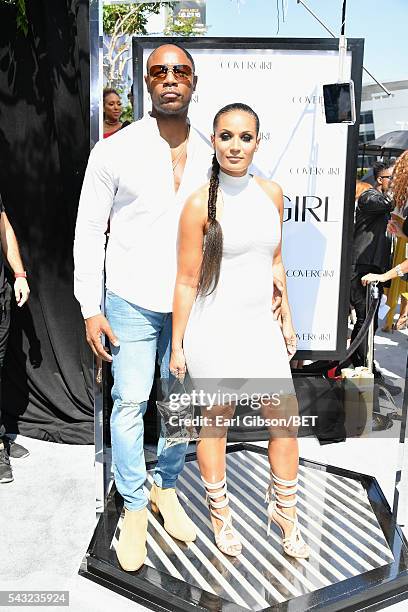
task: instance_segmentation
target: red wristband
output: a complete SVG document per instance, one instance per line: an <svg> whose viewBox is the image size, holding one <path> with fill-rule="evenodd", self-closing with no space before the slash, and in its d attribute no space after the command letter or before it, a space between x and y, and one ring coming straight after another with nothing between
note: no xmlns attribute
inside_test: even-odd
<svg viewBox="0 0 408 612"><path fill-rule="evenodd" d="M27 278L27 274L25 270L24 272L16 273L14 275L15 279L20 278Z"/></svg>

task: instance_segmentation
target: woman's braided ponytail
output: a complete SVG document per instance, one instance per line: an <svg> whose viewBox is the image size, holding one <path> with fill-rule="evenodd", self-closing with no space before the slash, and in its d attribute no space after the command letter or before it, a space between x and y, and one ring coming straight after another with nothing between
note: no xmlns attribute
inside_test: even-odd
<svg viewBox="0 0 408 612"><path fill-rule="evenodd" d="M212 171L209 185L208 208L208 229L205 238L205 243L199 281L198 294L204 296L209 295L216 289L219 280L223 246L223 236L221 227L216 218L216 208L219 184L219 176L220 166L214 153L212 164Z"/></svg>

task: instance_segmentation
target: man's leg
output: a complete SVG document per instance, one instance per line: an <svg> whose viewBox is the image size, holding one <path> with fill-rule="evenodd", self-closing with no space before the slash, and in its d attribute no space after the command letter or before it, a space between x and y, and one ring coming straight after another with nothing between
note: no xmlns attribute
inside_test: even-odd
<svg viewBox="0 0 408 612"><path fill-rule="evenodd" d="M350 301L355 310L356 316L356 321L351 336L351 342L354 340L362 326L366 317L366 287L362 286L361 279L362 275L358 273L355 273L351 281L350 290ZM364 365L366 354L366 341L364 338L362 342L351 357L351 360L355 367Z"/></svg>
<svg viewBox="0 0 408 612"><path fill-rule="evenodd" d="M3 425L2 412L2 366L0 366L0 441L2 440L6 433L4 423Z"/></svg>
<svg viewBox="0 0 408 612"><path fill-rule="evenodd" d="M120 343L119 347L111 347L113 359L112 368L114 382L112 393L114 404L111 417L112 462L116 486L124 501L125 513L116 550L117 557L121 567L127 571L137 571L143 564L147 554L146 544L147 532L147 499L143 489L146 477L143 443L144 434L143 419L154 376L157 341L163 315L145 310L122 299L111 292L107 292L106 301L106 311L109 322Z"/></svg>
<svg viewBox="0 0 408 612"><path fill-rule="evenodd" d="M8 298L10 297L10 288L8 288L4 294L0 298L0 483L7 483L13 481L13 476L9 458L7 445L5 435L5 429L2 416L1 387L2 368L7 345L7 341L9 332L10 316L10 302ZM7 290L9 295L6 297Z"/></svg>
<svg viewBox="0 0 408 612"><path fill-rule="evenodd" d="M196 537L196 531L194 525L185 512L177 497L175 489L177 478L184 466L185 457L188 446L188 442L176 444L166 448L165 443L164 429L162 424L157 453L158 459L154 475L154 483L151 489L151 506L153 511L160 512L164 521L164 526L168 533L177 539L187 542L193 542ZM166 397L175 379L169 372L169 365L171 350L171 339L172 317L170 313L164 315L163 324L158 342L158 359L160 367L160 374L161 394Z"/></svg>
<svg viewBox="0 0 408 612"><path fill-rule="evenodd" d="M0 414L0 484L3 484L11 482L14 480L8 452L8 450L5 435L5 429L2 423L1 418L1 412ZM0 388L1 386L1 368L0 370ZM1 394L1 387L0 392Z"/></svg>
<svg viewBox="0 0 408 612"><path fill-rule="evenodd" d="M154 480L159 487L166 488L175 487L178 475L182 471L188 446L188 442L178 444L165 448L165 439L162 426L157 451L158 460L154 476ZM168 390L175 380L174 376L170 374L169 367L171 352L171 342L172 318L171 313L167 313L158 341L158 360L160 368L161 386L163 390Z"/></svg>
<svg viewBox="0 0 408 612"><path fill-rule="evenodd" d="M146 478L143 444L144 433L143 418L153 382L157 341L161 326L161 314L145 310L133 305L112 293L107 291L106 302L106 314L113 331L121 343L118 348L112 347L112 370L114 381L112 396L114 403L110 421L111 427L112 457L116 488L124 499L124 506L129 510L140 510L148 504L143 488Z"/></svg>
<svg viewBox="0 0 408 612"><path fill-rule="evenodd" d="M1 400L2 396L1 392L2 370L8 341L10 322L10 309L11 287L7 285L3 293L0 297L0 439L6 434L3 420L2 409L2 402Z"/></svg>
<svg viewBox="0 0 408 612"><path fill-rule="evenodd" d="M376 311L374 317L374 333L377 331L378 327L379 308L381 303L382 296L384 292L384 288L382 283L378 283L377 287L378 289L379 300Z"/></svg>
<svg viewBox="0 0 408 612"><path fill-rule="evenodd" d="M8 454L12 459L26 458L31 453L23 446L15 442L16 434L6 434L5 428L2 415L2 407L1 403L2 391L1 385L2 381L2 370L7 347L11 317L11 300L13 296L13 290L8 282L0 300L0 439L2 439Z"/></svg>

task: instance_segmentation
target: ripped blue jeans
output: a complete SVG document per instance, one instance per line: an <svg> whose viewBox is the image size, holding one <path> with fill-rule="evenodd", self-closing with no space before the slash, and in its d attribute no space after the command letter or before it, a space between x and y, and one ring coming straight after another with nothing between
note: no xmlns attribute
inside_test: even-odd
<svg viewBox="0 0 408 612"><path fill-rule="evenodd" d="M171 348L171 335L172 317L171 313L160 313L147 310L130 303L108 290L106 294L106 315L114 333L120 341L120 348L111 347L113 359L112 368L114 383L112 390L113 406L110 423L111 427L112 459L116 488L124 499L125 508L129 510L138 510L147 505L147 498L143 488L146 478L146 470L143 445L144 433L143 419L154 378L156 352L160 368L162 386L166 388L173 377L169 372L169 364ZM164 488L175 487L177 478L183 467L188 444L182 443L164 449L164 438L161 434L157 450L158 460L154 474L154 479L157 485Z"/></svg>

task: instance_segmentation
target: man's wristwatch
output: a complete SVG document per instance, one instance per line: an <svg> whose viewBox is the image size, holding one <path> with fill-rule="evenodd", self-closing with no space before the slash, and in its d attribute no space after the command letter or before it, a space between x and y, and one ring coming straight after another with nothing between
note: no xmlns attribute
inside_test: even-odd
<svg viewBox="0 0 408 612"><path fill-rule="evenodd" d="M27 274L26 271L22 271L24 272L20 272L14 273L14 275L15 279L20 278L27 278Z"/></svg>

